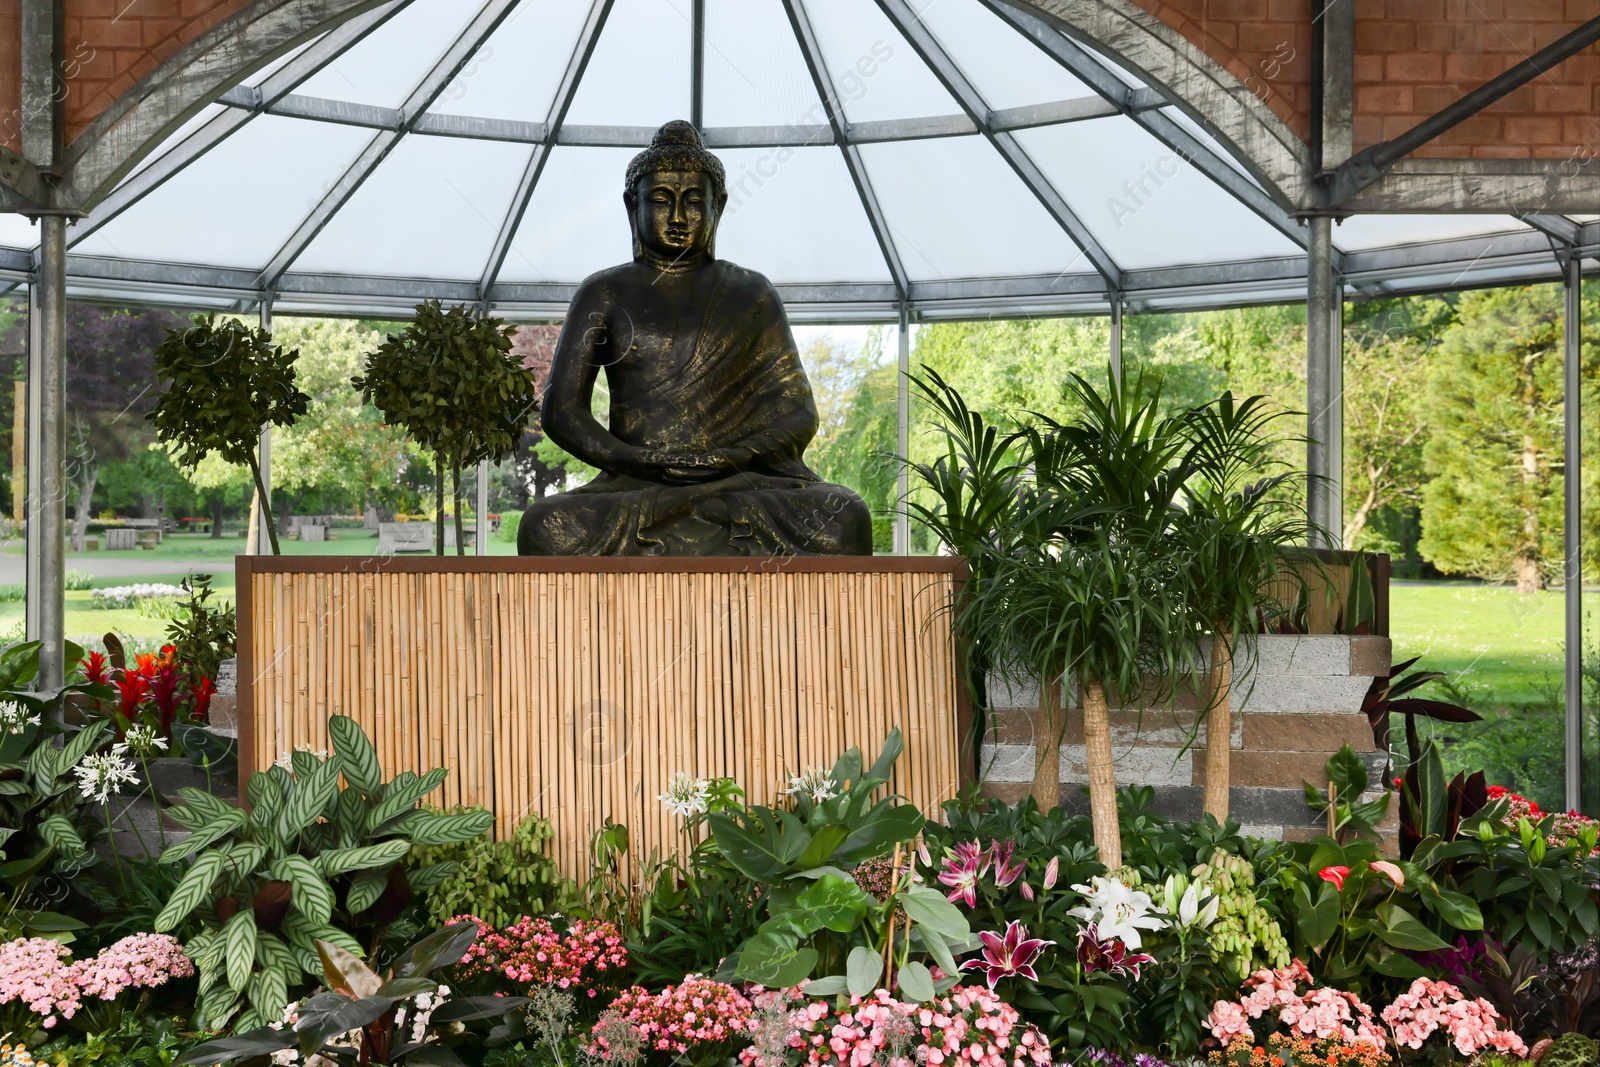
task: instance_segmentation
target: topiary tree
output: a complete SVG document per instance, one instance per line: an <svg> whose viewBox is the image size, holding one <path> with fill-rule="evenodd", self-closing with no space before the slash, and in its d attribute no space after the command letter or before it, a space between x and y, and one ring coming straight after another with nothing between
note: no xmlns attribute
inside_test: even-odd
<svg viewBox="0 0 1600 1067"><path fill-rule="evenodd" d="M229 463L249 466L265 517L273 555L281 552L257 458L263 425L287 427L307 411L309 397L297 388L294 364L299 352L273 344L269 331L248 327L236 318L217 321L214 315L197 316L186 330L171 330L155 352L155 373L166 389L147 416L155 426L158 439L168 446L178 462L192 469L213 452Z"/></svg>
<svg viewBox="0 0 1600 1067"><path fill-rule="evenodd" d="M457 552L465 554L461 516L461 468L504 456L515 449L538 400L534 377L511 352L515 328L460 304L445 311L438 300L417 304L414 321L398 334L391 334L367 359L364 373L351 381L391 424L402 427L415 443L434 454L436 467L436 553L443 555L444 472L447 466L452 474Z"/></svg>

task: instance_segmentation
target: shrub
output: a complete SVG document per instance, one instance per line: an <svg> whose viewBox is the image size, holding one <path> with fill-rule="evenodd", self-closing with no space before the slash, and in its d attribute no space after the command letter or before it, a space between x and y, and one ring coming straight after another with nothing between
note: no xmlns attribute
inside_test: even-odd
<svg viewBox="0 0 1600 1067"><path fill-rule="evenodd" d="M554 835L549 821L538 816L530 816L518 824L509 839L496 842L488 832L466 841L447 845L418 845L409 862L414 867L428 867L447 862L455 865L448 877L422 891L428 923L441 926L457 915L469 914L494 927L505 927L520 918L569 909L578 899L578 889L543 851L543 843Z"/></svg>
<svg viewBox="0 0 1600 1067"><path fill-rule="evenodd" d="M94 577L86 571L75 569L68 569L64 575L64 588L69 591L81 591L88 590L93 587Z"/></svg>
<svg viewBox="0 0 1600 1067"><path fill-rule="evenodd" d="M501 514L500 523L497 535L501 541L512 544L516 544L522 512L508 511Z"/></svg>
<svg viewBox="0 0 1600 1067"><path fill-rule="evenodd" d="M402 864L416 844L448 844L475 838L492 823L493 814L482 810L445 815L416 805L442 784L448 772L440 768L420 777L407 771L384 783L375 748L353 719L333 715L328 724L335 755L324 759L300 749L283 765L252 775L247 785L249 812L194 788L179 791L185 802L168 813L193 835L163 852L163 863L195 858L156 923L158 932L172 929L196 912L205 926L187 945L200 970L199 1022L209 1027L248 1030L278 1021L302 975L315 981L324 977L319 941L358 957L376 945L410 900L413 890L434 884L452 872L450 861L408 872Z"/></svg>

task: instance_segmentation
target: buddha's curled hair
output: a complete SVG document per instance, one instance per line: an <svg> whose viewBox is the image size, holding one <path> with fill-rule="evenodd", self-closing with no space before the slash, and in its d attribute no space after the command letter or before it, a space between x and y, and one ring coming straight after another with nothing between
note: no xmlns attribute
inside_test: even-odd
<svg viewBox="0 0 1600 1067"><path fill-rule="evenodd" d="M710 175L719 210L727 197L724 167L720 160L706 149L699 131L686 120L672 120L661 126L654 135L649 147L634 157L627 168L624 195L630 209L636 204L636 188L638 180L645 175L671 170Z"/></svg>

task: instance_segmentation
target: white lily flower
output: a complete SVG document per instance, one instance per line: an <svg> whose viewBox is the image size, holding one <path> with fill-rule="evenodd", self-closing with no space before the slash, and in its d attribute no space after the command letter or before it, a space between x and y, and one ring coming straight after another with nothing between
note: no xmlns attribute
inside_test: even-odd
<svg viewBox="0 0 1600 1067"><path fill-rule="evenodd" d="M13 735L21 735L28 725L40 725L41 717L37 714L29 716L26 709L17 701L7 701L0 704L0 732Z"/></svg>
<svg viewBox="0 0 1600 1067"><path fill-rule="evenodd" d="M786 795L808 795L813 803L821 803L838 795L837 784L826 770L819 767L812 767L806 769L801 775L793 776L789 779L790 787L782 792Z"/></svg>
<svg viewBox="0 0 1600 1067"><path fill-rule="evenodd" d="M100 803L105 804L111 795L120 795L123 784L135 784L139 782L136 765L125 756L126 745L118 744L108 754L90 754L77 766L73 768L73 773L79 780L80 793L84 799L94 799Z"/></svg>
<svg viewBox="0 0 1600 1067"><path fill-rule="evenodd" d="M683 817L705 812L709 805L710 782L706 779L697 779L685 772L675 772L669 781L666 791L657 798L671 813Z"/></svg>
<svg viewBox="0 0 1600 1067"><path fill-rule="evenodd" d="M168 742L159 736L153 727L143 724L136 724L129 727L125 734L125 743L122 747L142 757L151 757L158 751L168 750Z"/></svg>
<svg viewBox="0 0 1600 1067"><path fill-rule="evenodd" d="M1094 877L1091 885L1074 884L1071 888L1087 897L1086 905L1069 910L1068 914L1094 924L1101 939L1119 939L1128 949L1137 950L1142 946L1142 930L1157 931L1167 927L1170 923L1158 914L1159 908L1147 893L1134 889L1115 879Z"/></svg>

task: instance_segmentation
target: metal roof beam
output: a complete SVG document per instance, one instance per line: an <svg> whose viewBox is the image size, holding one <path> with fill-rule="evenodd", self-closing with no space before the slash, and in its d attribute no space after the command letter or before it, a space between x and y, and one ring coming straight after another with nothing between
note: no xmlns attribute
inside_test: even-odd
<svg viewBox="0 0 1600 1067"><path fill-rule="evenodd" d="M878 200L859 150L848 138L846 117L835 92L822 50L801 0L783 0L783 5L807 66L814 89L825 111L833 142L838 145L844 162L900 298L907 297L910 284L889 225Z"/></svg>
<svg viewBox="0 0 1600 1067"><path fill-rule="evenodd" d="M1077 78L1089 85L1120 113L1127 115L1153 136L1189 161L1193 166L1285 236L1303 248L1307 246L1308 234L1288 213L1289 203L1279 201L1162 111L1139 106L1138 99L1142 94L1159 95L1149 88L1134 91L1079 46L1037 16L1018 9L1000 0L980 0L987 8L1022 33Z"/></svg>
<svg viewBox="0 0 1600 1067"><path fill-rule="evenodd" d="M256 110L270 108L318 70L339 57L404 8L412 0L393 0L338 25L255 87L236 87L217 101L224 103L240 88L246 88L254 106L249 110L226 110L119 185L93 208L89 216L70 228L69 247L76 245L154 190L188 164L245 125Z"/></svg>
<svg viewBox="0 0 1600 1067"><path fill-rule="evenodd" d="M1561 215L1554 215L1530 213L1516 215L1518 219L1561 244L1569 247L1581 243L1583 228L1577 223Z"/></svg>
<svg viewBox="0 0 1600 1067"><path fill-rule="evenodd" d="M593 0L587 18L572 52L545 119L546 141L535 146L526 165L478 282L477 299L487 304L487 295L502 268L550 154L549 132L559 138L562 126L584 72L609 15L614 0Z"/></svg>
<svg viewBox="0 0 1600 1067"><path fill-rule="evenodd" d="M991 113L986 103L932 34L904 0L877 0L878 5L970 117L1028 188L1104 278L1109 292L1122 289L1122 271L1087 227L1026 153L1010 131L996 130L991 125Z"/></svg>
<svg viewBox="0 0 1600 1067"><path fill-rule="evenodd" d="M322 198L261 272L257 287L263 291L275 288L277 280L314 239L385 158L404 135L405 128L383 131L374 137ZM518 0L488 0L476 15L406 98L399 109L408 121L422 114L509 14Z"/></svg>

